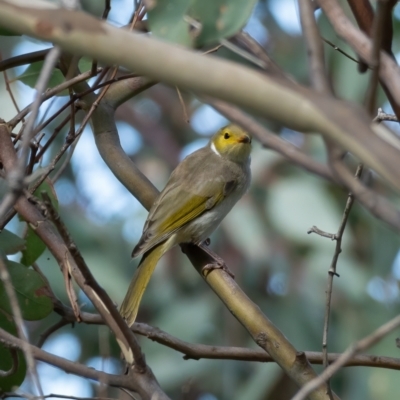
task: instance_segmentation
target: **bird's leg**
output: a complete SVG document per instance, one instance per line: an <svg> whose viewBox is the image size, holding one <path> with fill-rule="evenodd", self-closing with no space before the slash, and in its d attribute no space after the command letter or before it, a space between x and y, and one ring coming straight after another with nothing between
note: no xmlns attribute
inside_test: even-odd
<svg viewBox="0 0 400 400"><path fill-rule="evenodd" d="M235 277L234 273L231 272L227 266L224 260L209 248L207 247L208 245L204 242L200 244L199 243L199 247L206 253L214 260L213 262L206 265L202 268L202 272L205 276L206 275L215 269L221 269L227 273L234 279Z"/></svg>

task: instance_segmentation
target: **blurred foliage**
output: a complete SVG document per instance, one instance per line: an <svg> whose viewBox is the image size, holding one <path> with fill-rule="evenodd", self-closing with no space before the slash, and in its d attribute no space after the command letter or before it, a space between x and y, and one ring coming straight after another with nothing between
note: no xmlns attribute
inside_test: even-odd
<svg viewBox="0 0 400 400"><path fill-rule="evenodd" d="M199 46L207 44L218 44L221 39L231 36L244 26L250 16L256 2L255 0L248 1L244 2L240 0L173 0L166 2L153 2L149 8L148 16L150 28L153 34L167 40L189 46L195 45ZM196 24L200 23L202 27L200 33Z"/></svg>
<svg viewBox="0 0 400 400"><path fill-rule="evenodd" d="M38 79L43 66L44 61L39 61L29 65L22 74L18 75L15 79L16 79L34 89ZM49 79L48 87L52 88L64 82L65 78L59 69L54 69ZM81 58L78 63L79 70L83 73L90 70L92 65L92 61L86 58ZM65 90L57 94L57 96L68 96L70 91Z"/></svg>
<svg viewBox="0 0 400 400"><path fill-rule="evenodd" d="M281 157L255 143L252 159L252 184L249 192L227 217L211 238L211 248L224 258L240 285L299 350L321 351L327 279L335 243L326 238L306 234L312 225L333 233L338 229L347 196L342 190L289 164ZM71 162L55 185L60 204L59 211L95 277L117 304L121 302L138 261L130 261L130 253L140 235L147 213L111 175L98 155L89 129L79 141ZM341 352L352 342L366 335L398 313L400 268L399 237L382 224L355 203L345 233L338 268L339 278L335 278L328 351ZM159 84L136 97L120 108L116 115L122 144L138 166L158 188L162 188L181 156L199 145L224 123L224 119L189 94L182 94L191 121L187 123L175 89ZM216 345L256 347L245 330L223 306L176 247L163 257L145 294L138 318L186 341ZM270 400L288 399L292 389L277 365L271 364L218 360L184 360L180 354L145 338L139 338L147 360L160 384L172 398L187 400L197 399ZM46 286L29 266L35 261L51 284L52 289L63 302L68 303L63 278L56 262L23 221L14 218L0 237L0 247L7 255L23 250L8 265L14 279L23 274L32 280L32 288L21 287L19 296L35 307L34 316L24 310L26 319L43 319L27 325L34 342L44 330L59 320L45 297L36 298L35 294ZM294 28L297 9L293 1L263 0L257 3L246 30L257 39L280 66L302 84L308 84L307 57L303 39ZM396 371L358 367L343 369L333 380L333 387L342 397L357 400L391 399L400 391L400 382ZM81 348L77 360L86 363L100 355L119 363L118 345L101 334L101 327L77 324L73 328L65 327L53 335L55 354L65 346L65 332L73 334ZM325 44L327 64L335 92L340 97L362 103L369 76L358 74L356 63ZM263 124L319 160L326 161L321 138L289 131L276 124L261 120ZM40 64L35 62L25 72L8 70L10 78L21 80L30 87L14 82L12 88L20 104L30 103ZM2 59L37 49L37 42L23 37L0 37ZM133 2L113 1L109 20L120 26L128 22ZM399 356L395 332L369 351L374 355ZM320 15L318 21L322 36L353 56L351 49L336 36L325 17ZM168 39L190 45L191 39L187 24L181 26L171 19ZM10 99L0 79L1 118L8 120L16 114ZM158 18L163 2L149 13L149 22L161 37L163 30L158 21L165 22L164 14ZM63 128L42 162L46 165L60 148L68 129ZM236 30L246 21L251 2L239 2L244 9L233 15ZM83 6L98 16L102 13L103 2L84 0ZM8 369L10 360L6 350L0 346L0 369ZM387 197L394 196L374 178L370 177L371 185ZM41 375L44 390L52 391L53 374ZM394 52L399 50L400 22L395 20ZM236 60L240 57L222 48L214 56ZM88 299L80 292L82 310L94 311ZM44 141L50 137L59 122L54 121L46 128ZM25 373L23 361L13 384L18 385ZM10 324L9 331L14 333L7 306L7 317L0 311L0 318ZM390 112L381 92L377 104ZM96 383L88 388L93 396L100 389ZM184 13L190 3L176 0ZM210 13L211 25L216 28L216 15ZM208 31L212 41L219 37L213 30ZM209 38L205 33L197 39L208 43ZM109 396L121 396L121 392L110 390ZM53 106L58 106L66 99L58 98ZM77 126L83 116L78 113L76 119ZM222 37L231 34L223 30Z"/></svg>

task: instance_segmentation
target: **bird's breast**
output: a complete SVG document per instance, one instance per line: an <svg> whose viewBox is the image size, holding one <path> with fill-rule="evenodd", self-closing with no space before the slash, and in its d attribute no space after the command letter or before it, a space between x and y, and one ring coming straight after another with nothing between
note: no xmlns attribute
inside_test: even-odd
<svg viewBox="0 0 400 400"><path fill-rule="evenodd" d="M243 188L239 188L240 189L234 192L224 199L212 209L206 211L202 214L181 228L177 234L178 238L177 243L190 242L198 244L207 239L218 226L235 204L242 196L244 192Z"/></svg>

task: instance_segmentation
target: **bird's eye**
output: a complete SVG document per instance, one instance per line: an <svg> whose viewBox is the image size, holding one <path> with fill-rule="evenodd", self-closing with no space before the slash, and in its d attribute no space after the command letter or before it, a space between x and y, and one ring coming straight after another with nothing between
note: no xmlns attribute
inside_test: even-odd
<svg viewBox="0 0 400 400"><path fill-rule="evenodd" d="M225 139L229 139L230 137L229 133L225 133L224 136Z"/></svg>

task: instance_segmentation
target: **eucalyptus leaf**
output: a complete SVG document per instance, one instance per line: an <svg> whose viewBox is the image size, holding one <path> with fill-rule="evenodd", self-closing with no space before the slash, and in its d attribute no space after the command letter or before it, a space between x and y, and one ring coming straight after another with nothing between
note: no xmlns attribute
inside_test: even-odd
<svg viewBox="0 0 400 400"><path fill-rule="evenodd" d="M250 0L246 1L238 0L197 0L191 9L189 15L201 23L202 27L201 32L196 41L197 46L208 44L217 43L222 39L232 36L242 28L250 17L257 0Z"/></svg>
<svg viewBox="0 0 400 400"><path fill-rule="evenodd" d="M15 79L20 81L30 87L34 89L43 66L44 61L39 61L34 63L33 63L28 66L23 73L16 77ZM64 77L60 70L54 69L51 75L48 83L48 87L51 88L56 86L64 82ZM65 90L62 94L65 95L69 93Z"/></svg>
<svg viewBox="0 0 400 400"><path fill-rule="evenodd" d="M45 192L50 198L52 204L54 208L58 210L58 200L56 192L54 188L54 186L50 179L46 178L46 180L38 187L34 193L35 196L42 200L43 200L43 198L42 193Z"/></svg>
<svg viewBox="0 0 400 400"><path fill-rule="evenodd" d="M35 271L27 268L21 264L9 260L5 262L14 288L15 289L19 305L21 309L22 315L25 320L39 320L44 318L51 313L53 306L48 294L48 290L46 284L40 275ZM0 282L0 310L8 314L12 314L9 300L3 282Z"/></svg>
<svg viewBox="0 0 400 400"><path fill-rule="evenodd" d="M189 22L185 19L185 15L187 14L190 7L194 2L194 0L171 0L169 1L158 1L154 7L148 11L148 21L150 29L153 34L166 40L188 46L192 46L193 42L193 37L190 32L191 28Z"/></svg>
<svg viewBox="0 0 400 400"><path fill-rule="evenodd" d="M12 374L8 376L4 377L0 377L0 394L2 393L11 391L13 387L20 386L24 380L26 373L27 369L25 359L21 350L16 350L17 362L17 366L16 371ZM12 354L9 348L0 343L0 370L7 371L11 369L13 365L13 359ZM0 328L6 331L11 334L16 335L17 333L15 325L11 316L4 313L0 311Z"/></svg>
<svg viewBox="0 0 400 400"><path fill-rule="evenodd" d="M222 39L232 36L243 27L249 18L255 5L256 1L252 0L244 2L240 0L172 0L168 1L162 0L158 0L155 4L148 12L149 25L152 33L156 36L172 42L188 46L202 46L217 43ZM196 26L198 22L200 27Z"/></svg>
<svg viewBox="0 0 400 400"><path fill-rule="evenodd" d="M45 250L46 246L40 238L36 234L32 228L29 225L26 236L26 246L22 253L21 263L26 266L31 266L41 255Z"/></svg>
<svg viewBox="0 0 400 400"><path fill-rule="evenodd" d="M29 65L24 72L15 78L15 80L18 80L30 87L34 89L43 66L44 61L39 61ZM52 88L64 82L65 78L59 69L55 68L52 72L48 84L48 88ZM86 58L81 58L78 64L81 72L85 72L91 69L91 61ZM57 96L66 96L69 94L68 90L65 90L57 94Z"/></svg>
<svg viewBox="0 0 400 400"><path fill-rule="evenodd" d="M13 233L7 230L3 230L0 234L0 249L6 254L14 254L24 249L25 247L25 240L21 238Z"/></svg>

